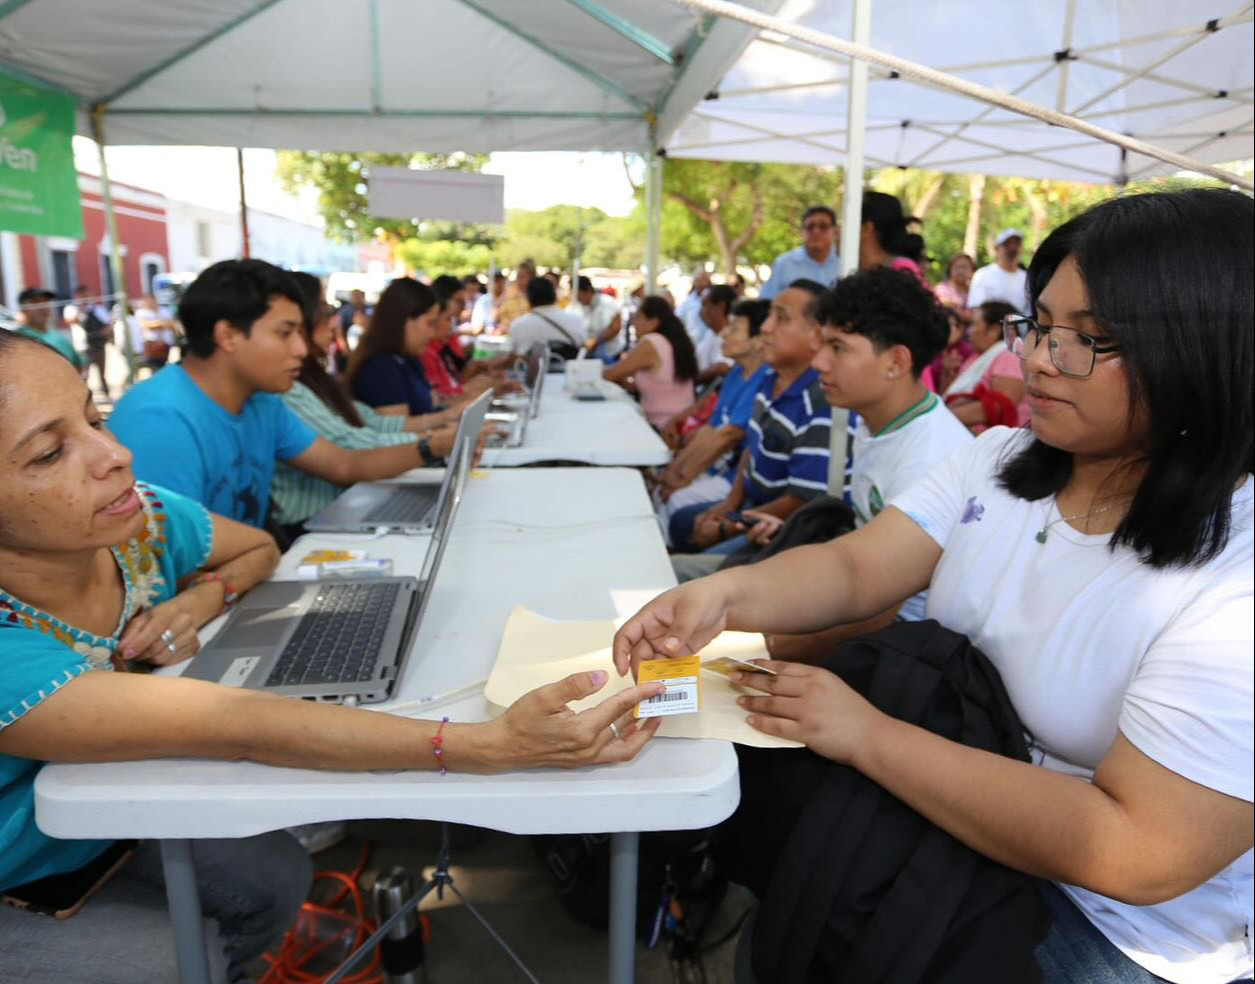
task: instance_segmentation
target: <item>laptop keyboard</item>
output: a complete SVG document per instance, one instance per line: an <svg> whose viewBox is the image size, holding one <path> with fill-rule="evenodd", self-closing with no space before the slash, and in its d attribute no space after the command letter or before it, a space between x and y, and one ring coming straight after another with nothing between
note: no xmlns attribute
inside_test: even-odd
<svg viewBox="0 0 1255 984"><path fill-rule="evenodd" d="M268 687L369 681L372 677L380 649L401 585L396 583L376 584L324 585L274 666L266 682Z"/></svg>
<svg viewBox="0 0 1255 984"><path fill-rule="evenodd" d="M437 500L439 492L438 486L400 486L383 502L364 517L366 523L420 522L424 520Z"/></svg>

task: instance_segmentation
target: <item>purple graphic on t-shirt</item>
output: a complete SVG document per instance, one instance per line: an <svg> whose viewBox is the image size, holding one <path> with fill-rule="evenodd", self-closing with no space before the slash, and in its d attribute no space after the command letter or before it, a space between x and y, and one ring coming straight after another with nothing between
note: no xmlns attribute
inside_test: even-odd
<svg viewBox="0 0 1255 984"><path fill-rule="evenodd" d="M961 524L967 524L973 522L979 522L982 518L985 511L985 507L977 502L975 497L969 497L965 505L964 511L961 518Z"/></svg>

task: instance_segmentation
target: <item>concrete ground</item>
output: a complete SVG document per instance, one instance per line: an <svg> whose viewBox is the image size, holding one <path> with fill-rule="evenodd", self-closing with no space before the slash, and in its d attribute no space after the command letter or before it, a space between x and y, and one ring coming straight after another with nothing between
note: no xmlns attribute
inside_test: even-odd
<svg viewBox="0 0 1255 984"><path fill-rule="evenodd" d="M474 828L453 827L451 869L454 883L514 950L541 984L594 984L607 979L607 936L577 923L562 907L554 880L527 838ZM450 892L441 901L431 894L419 908L431 921L431 941L427 950L427 980L432 984L511 984L528 980L473 916ZM349 824L349 840L315 856L315 869L351 872L360 858L364 842L372 847L362 886L369 887L377 874L399 864L407 869L417 888L433 870L440 839L440 824L414 821L357 821ZM652 951L637 943L636 980L642 984L701 984L701 978L674 978L664 942ZM733 927L749 906L749 894L733 885L726 896L707 938L715 941ZM703 957L706 984L731 984L736 935Z"/></svg>

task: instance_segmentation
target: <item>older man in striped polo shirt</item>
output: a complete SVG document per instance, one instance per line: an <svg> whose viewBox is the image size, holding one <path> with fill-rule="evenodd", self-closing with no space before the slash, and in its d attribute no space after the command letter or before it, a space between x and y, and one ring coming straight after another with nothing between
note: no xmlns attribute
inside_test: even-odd
<svg viewBox="0 0 1255 984"><path fill-rule="evenodd" d="M723 501L679 509L671 519L671 540L678 551L707 551L713 565L743 545L747 523L739 521L736 514L747 509L785 519L808 501L827 493L831 414L815 371L808 365L815 352L818 337L817 306L825 288L809 280L798 280L777 295L762 330L765 358L771 369L757 397L747 432L746 443L731 490Z"/></svg>

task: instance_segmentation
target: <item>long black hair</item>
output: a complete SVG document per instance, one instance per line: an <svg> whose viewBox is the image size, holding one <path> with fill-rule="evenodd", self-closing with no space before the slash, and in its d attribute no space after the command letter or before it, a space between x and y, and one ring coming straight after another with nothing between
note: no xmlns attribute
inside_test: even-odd
<svg viewBox="0 0 1255 984"><path fill-rule="evenodd" d="M922 236L909 232L909 226L919 220L905 214L901 202L895 196L875 191L866 191L863 195L861 211L861 222L871 223L880 246L890 255L906 257L918 263L922 261L925 250L925 242Z"/></svg>
<svg viewBox="0 0 1255 984"><path fill-rule="evenodd" d="M397 278L382 292L368 326L351 357L346 375L346 387L350 393L361 367L377 354L388 353L406 358L411 358L405 347L405 331L407 320L421 316L437 304L437 298L432 289L412 278Z"/></svg>
<svg viewBox="0 0 1255 984"><path fill-rule="evenodd" d="M354 427L364 427L364 421L348 394L327 371L323 364L322 357L315 349L313 331L318 322L328 317L323 296L322 283L316 276L305 272L293 272L293 276L305 299L303 329L307 349L297 380L306 386L330 409Z"/></svg>
<svg viewBox="0 0 1255 984"><path fill-rule="evenodd" d="M698 373L698 367L695 349L684 325L665 298L653 294L643 299L637 314L659 321L657 332L667 339L671 346L673 353L674 377L682 381L695 379Z"/></svg>
<svg viewBox="0 0 1255 984"><path fill-rule="evenodd" d="M1148 419L1144 477L1110 545L1131 547L1151 567L1198 566L1217 556L1229 541L1231 498L1238 483L1253 469L1253 378L1255 203L1246 195L1223 189L1197 189L1121 197L1107 201L1059 227L1039 247L1028 270L1028 289L1034 305L1063 260L1074 257L1087 288L1093 319L1119 344L1130 387L1130 419L1142 407ZM1039 500L1061 491L1072 472L1072 455L1034 439L1002 464L999 484L1021 499Z"/></svg>

